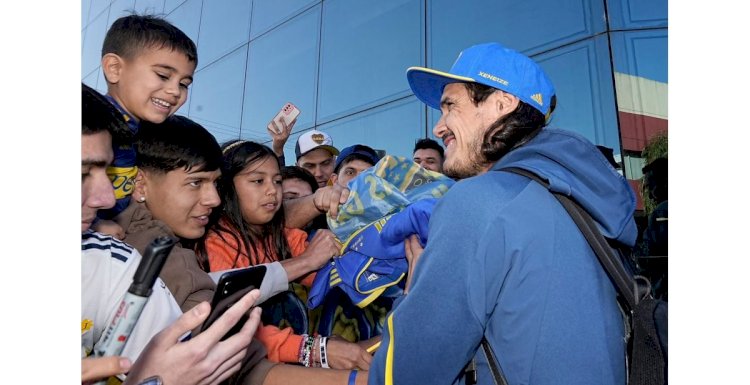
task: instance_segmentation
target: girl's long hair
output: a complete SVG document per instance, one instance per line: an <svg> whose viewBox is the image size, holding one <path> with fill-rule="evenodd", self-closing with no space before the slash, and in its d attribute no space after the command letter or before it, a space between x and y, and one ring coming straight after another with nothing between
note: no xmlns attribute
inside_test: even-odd
<svg viewBox="0 0 750 385"><path fill-rule="evenodd" d="M252 226L245 221L242 215L240 203L234 185L234 177L249 165L257 162L268 161L279 162L278 158L274 152L266 146L252 141L233 140L222 144L222 151L223 155L221 170L222 174L218 182L217 188L222 201L220 209L213 212L205 235L197 247L199 262L205 270L209 271L208 257L205 246L205 240L209 232L214 232L225 242L229 236L239 245L244 245L244 250L237 249L233 265L238 268L237 263L243 251L248 257L251 265L253 265L253 255L259 263L267 263L291 258L291 252L284 233L285 223L285 216L282 202L278 202L281 206L274 216L271 221L261 226ZM263 250L263 255L259 255L259 250Z"/></svg>

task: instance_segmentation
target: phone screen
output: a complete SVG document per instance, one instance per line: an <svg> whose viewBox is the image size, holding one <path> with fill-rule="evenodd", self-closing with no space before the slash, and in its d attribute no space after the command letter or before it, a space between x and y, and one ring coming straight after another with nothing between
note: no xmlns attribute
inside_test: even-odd
<svg viewBox="0 0 750 385"><path fill-rule="evenodd" d="M221 276L217 285L211 304L211 313L202 326L201 332L206 330L232 306L250 291L256 288L260 288L262 282L266 271L266 267L261 265L227 272ZM222 338L223 341L238 332L242 327L248 318L245 314Z"/></svg>

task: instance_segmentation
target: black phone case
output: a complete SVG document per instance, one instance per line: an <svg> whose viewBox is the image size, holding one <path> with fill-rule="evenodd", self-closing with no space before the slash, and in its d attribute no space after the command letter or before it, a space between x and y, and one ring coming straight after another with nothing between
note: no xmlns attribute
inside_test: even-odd
<svg viewBox="0 0 750 385"><path fill-rule="evenodd" d="M211 313L202 325L201 332L209 328L228 309L250 291L260 287L266 272L266 267L261 265L228 272L223 274L220 278L213 297L211 305ZM245 314L226 334L221 340L225 340L239 331L249 317Z"/></svg>

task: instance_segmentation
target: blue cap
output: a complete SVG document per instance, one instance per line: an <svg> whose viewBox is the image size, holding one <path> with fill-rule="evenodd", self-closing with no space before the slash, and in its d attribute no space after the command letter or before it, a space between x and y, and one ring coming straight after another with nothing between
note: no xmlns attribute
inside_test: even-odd
<svg viewBox="0 0 750 385"><path fill-rule="evenodd" d="M377 164L380 159L380 157L375 150L368 146L359 144L357 144L348 147L340 151L336 159L334 170L334 172L338 172L339 168L343 162L353 155L359 155L369 160L372 165Z"/></svg>
<svg viewBox="0 0 750 385"><path fill-rule="evenodd" d="M470 47L461 52L448 73L422 67L412 67L407 70L407 78L410 86L415 95L423 102L431 107L439 110L442 93L444 88L447 84L459 82L470 82L483 84L510 93L538 110L548 118L551 111L552 98L555 94L554 86L548 77L538 64L526 56L503 46L498 43L486 43Z"/></svg>

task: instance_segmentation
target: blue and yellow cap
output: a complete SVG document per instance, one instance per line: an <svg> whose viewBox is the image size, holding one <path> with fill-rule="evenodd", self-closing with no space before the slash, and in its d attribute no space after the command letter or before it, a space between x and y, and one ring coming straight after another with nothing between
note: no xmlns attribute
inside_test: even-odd
<svg viewBox="0 0 750 385"><path fill-rule="evenodd" d="M486 43L470 47L461 52L448 73L422 67L410 67L407 71L407 80L416 97L429 106L439 110L442 93L444 88L447 84L459 82L470 82L483 84L510 93L538 110L548 118L551 113L552 100L555 93L554 86L546 74L539 65L527 56L505 47L498 43Z"/></svg>

